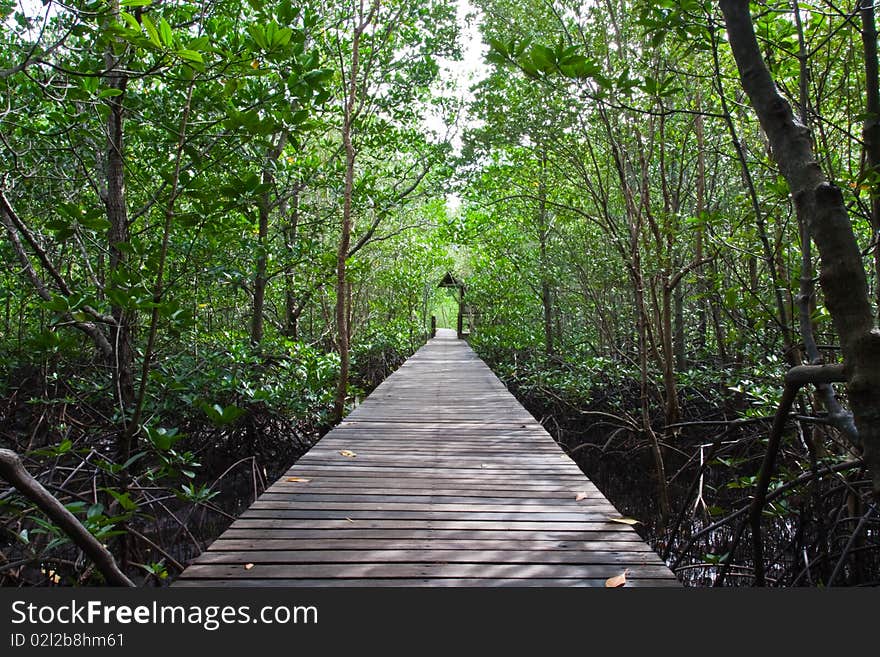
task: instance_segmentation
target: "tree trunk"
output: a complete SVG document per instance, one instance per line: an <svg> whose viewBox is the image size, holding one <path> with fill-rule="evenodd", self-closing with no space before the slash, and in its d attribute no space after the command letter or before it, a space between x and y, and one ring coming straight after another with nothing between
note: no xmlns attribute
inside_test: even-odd
<svg viewBox="0 0 880 657"><path fill-rule="evenodd" d="M635 287L640 379L640 400L643 429L649 441L650 448L654 459L660 517L659 522L659 532L663 532L669 520L671 509L668 491L663 453L659 440L652 427L649 396L648 345L648 317L644 296L644 285L638 241L638 225L631 225L631 252L633 276Z"/></svg>
<svg viewBox="0 0 880 657"><path fill-rule="evenodd" d="M828 308L840 339L851 405L865 460L871 472L875 497L880 497L880 332L874 327L873 314L868 295L867 276L840 189L828 182L814 156L809 132L794 116L790 105L779 93L759 50L747 0L721 0L720 5L725 18L730 43L739 71L742 84L769 140L774 158L788 184L797 208L805 219L820 256L820 281Z"/></svg>
<svg viewBox="0 0 880 657"><path fill-rule="evenodd" d="M109 259L109 283L112 287L117 276L123 277L127 259L126 251L119 245L127 245L130 239L130 229L127 212L125 184L124 137L124 110L123 105L128 78L119 65L119 61L111 46L105 51L105 83L108 89L119 90L119 94L106 99L109 110L106 126L107 135L105 161L105 177L106 187L102 196L109 225L108 233ZM131 412L135 400L133 335L136 318L133 311L114 305L111 310L114 321L115 334L111 339L114 349L112 361L109 365L114 375L114 390L123 419ZM128 459L135 448L136 432L124 429L120 432L117 447L117 457L122 463ZM111 14L118 17L119 7L118 0L111 1Z"/></svg>
<svg viewBox="0 0 880 657"><path fill-rule="evenodd" d="M258 239L256 269L254 277L251 316L250 338L252 345L260 345L264 332L264 310L266 289L268 282L267 277L268 247L269 201L268 192L264 192L261 196L258 211ZM263 174L264 184L267 177L266 170Z"/></svg>
<svg viewBox="0 0 880 657"><path fill-rule="evenodd" d="M696 202L695 213L699 220L697 226L695 241L695 259L699 261L703 260L705 224L702 217L706 211L705 194L706 196L705 135L703 117L698 113L694 119L694 125L697 142L697 161ZM702 356L701 352L705 351L707 326L706 301L700 300L697 316L697 351ZM710 288L706 281L706 277L700 276L698 285L708 298L710 294ZM698 93L697 100L697 111L702 111L702 98Z"/></svg>
<svg viewBox="0 0 880 657"><path fill-rule="evenodd" d="M263 167L261 181L266 188L260 195L258 203L258 250L255 275L253 285L253 295L251 325L251 342L255 345L260 344L263 338L264 330L264 311L266 290L268 285L267 271L269 244L269 221L271 209L271 188L275 184L274 168L277 161L283 151L287 141L287 134L283 132L279 135L278 142L269 150L268 158Z"/></svg>
<svg viewBox="0 0 880 657"><path fill-rule="evenodd" d="M298 188L294 191L291 201L290 215L284 231L286 252L289 260L285 275L285 335L292 340L297 340L299 336L299 320L303 307L298 302L295 290L295 273L293 263L294 250L297 238L299 219L299 207L300 189Z"/></svg>
<svg viewBox="0 0 880 657"><path fill-rule="evenodd" d="M351 67L349 73L347 94L344 103L344 112L342 130L342 138L345 161L342 226L337 251L335 317L338 353L340 358L340 369L334 401L333 416L336 421L340 421L343 417L348 388L350 358L348 297L346 263L349 253L352 229L352 200L354 188L354 171L356 155L352 139L353 123L355 118L358 88L359 66L359 52L361 37L369 22L363 20L363 2L361 2L353 37Z"/></svg>
<svg viewBox="0 0 880 657"><path fill-rule="evenodd" d="M545 339L545 352L549 357L555 354L553 323L553 309L552 290L549 277L547 258L547 243L549 232L546 201L546 182L545 178L547 161L546 152L542 151L539 187L538 228L541 287L541 298L543 313L543 319Z"/></svg>
<svg viewBox="0 0 880 657"><path fill-rule="evenodd" d="M679 284L674 291L674 337L675 365L677 372L684 372L687 368L686 342L684 313L684 292L683 285Z"/></svg>
<svg viewBox="0 0 880 657"><path fill-rule="evenodd" d="M131 587L136 586L122 571L107 548L84 527L80 521L36 479L28 472L15 452L5 449L0 449L0 476L15 487L23 495L31 501L77 545L103 575L108 585Z"/></svg>
<svg viewBox="0 0 880 657"><path fill-rule="evenodd" d="M661 335L662 363L665 398L665 416L666 424L674 424L678 422L680 413L675 375L673 316L673 295L675 291L666 281L662 288L661 317Z"/></svg>

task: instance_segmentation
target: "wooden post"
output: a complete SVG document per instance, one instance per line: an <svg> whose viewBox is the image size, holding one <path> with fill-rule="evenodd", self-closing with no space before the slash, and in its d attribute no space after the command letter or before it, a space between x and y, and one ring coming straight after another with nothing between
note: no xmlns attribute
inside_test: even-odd
<svg viewBox="0 0 880 657"><path fill-rule="evenodd" d="M432 315L431 318L431 328L430 337L435 339L436 335L436 316Z"/></svg>
<svg viewBox="0 0 880 657"><path fill-rule="evenodd" d="M460 341L463 337L463 286L459 286L459 304L457 320L457 337Z"/></svg>

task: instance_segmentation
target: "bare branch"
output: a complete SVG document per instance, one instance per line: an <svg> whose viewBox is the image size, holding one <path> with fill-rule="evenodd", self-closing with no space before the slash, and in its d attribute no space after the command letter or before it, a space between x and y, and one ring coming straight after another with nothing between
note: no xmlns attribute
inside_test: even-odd
<svg viewBox="0 0 880 657"><path fill-rule="evenodd" d="M90 558L101 573L105 576L107 583L116 586L134 587L135 585L119 568L109 550L83 526L77 518L37 480L26 470L17 454L10 450L0 448L0 475L16 488L31 501L69 536L74 543Z"/></svg>

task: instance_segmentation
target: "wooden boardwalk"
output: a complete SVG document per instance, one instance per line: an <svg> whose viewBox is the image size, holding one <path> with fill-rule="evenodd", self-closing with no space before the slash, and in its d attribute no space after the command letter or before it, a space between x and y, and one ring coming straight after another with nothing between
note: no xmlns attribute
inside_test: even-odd
<svg viewBox="0 0 880 657"><path fill-rule="evenodd" d="M677 586L675 576L629 525L610 521L620 514L466 344L449 331L438 331L438 335L406 362L245 511L174 583L180 586L604 586L606 579L628 570L627 586Z"/></svg>

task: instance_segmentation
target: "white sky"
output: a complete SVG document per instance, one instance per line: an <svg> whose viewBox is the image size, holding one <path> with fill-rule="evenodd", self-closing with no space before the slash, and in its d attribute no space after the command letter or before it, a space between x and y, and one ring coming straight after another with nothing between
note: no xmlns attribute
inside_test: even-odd
<svg viewBox="0 0 880 657"><path fill-rule="evenodd" d="M459 37L462 55L462 61L456 61L440 58L439 62L441 69L440 76L444 83L451 82L454 88L453 94L461 109L455 126L446 126L446 119L435 112L426 117L425 127L440 139L448 134L456 152L460 152L461 145L461 132L468 123L468 118L465 113L467 104L474 98L470 88L489 74L485 60L489 48L483 43L479 30L480 15L469 0L457 0L457 18L460 30Z"/></svg>
<svg viewBox="0 0 880 657"><path fill-rule="evenodd" d="M453 61L441 58L439 62L441 68L440 75L444 83L451 82L453 87L453 95L459 108L459 115L453 118L455 125L450 126L446 124L447 119L435 111L425 118L424 127L438 139L449 138L455 153L460 153L462 145L462 131L475 121L467 115L467 107L473 99L471 88L488 75L488 66L484 60L489 48L483 42L479 30L480 14L473 6L469 0L457 0L457 18L460 30L459 38L462 56L461 61ZM448 194L446 201L447 209L450 214L454 214L461 205L461 198L455 194Z"/></svg>

